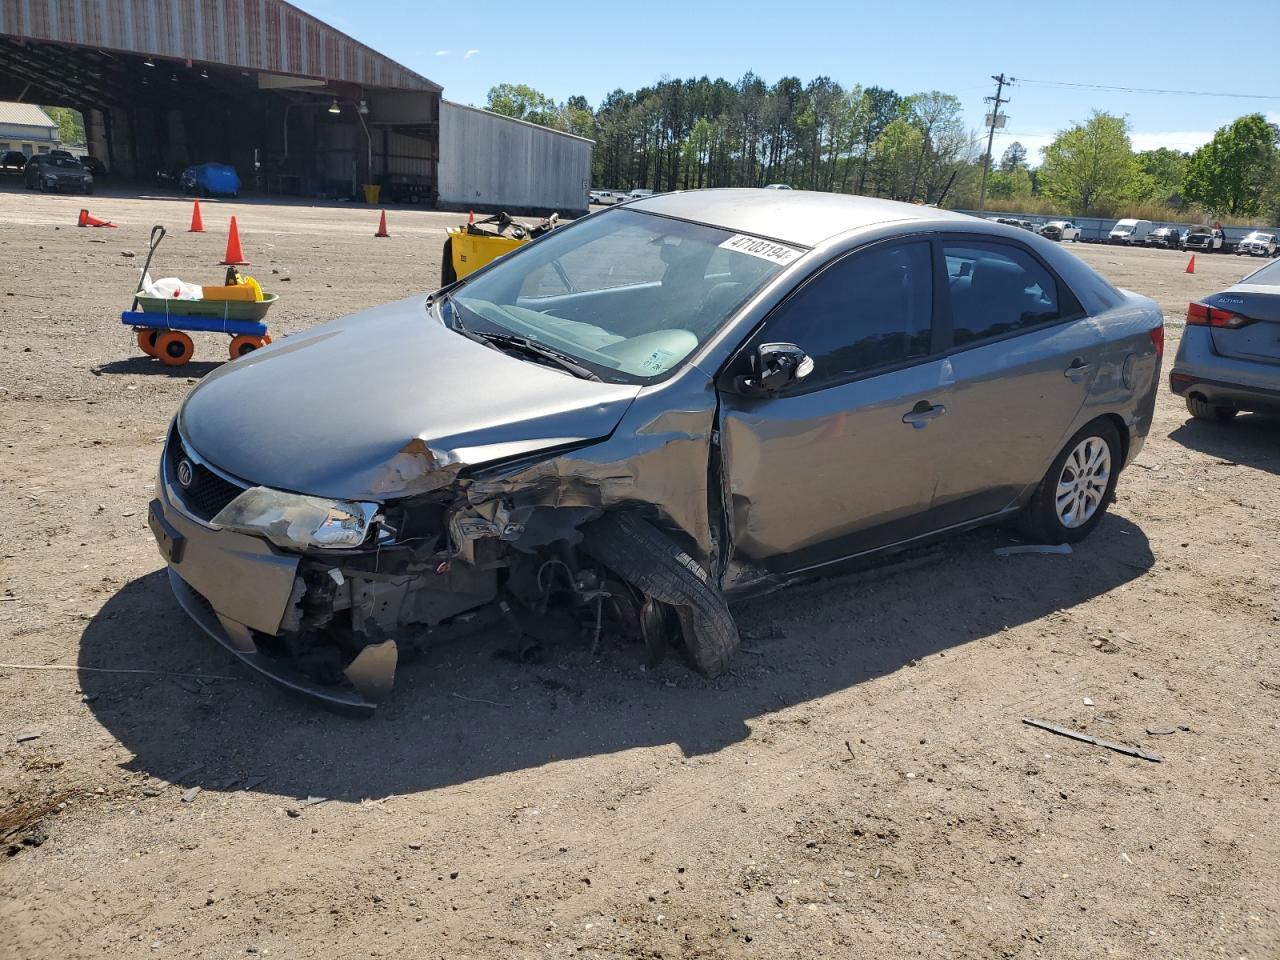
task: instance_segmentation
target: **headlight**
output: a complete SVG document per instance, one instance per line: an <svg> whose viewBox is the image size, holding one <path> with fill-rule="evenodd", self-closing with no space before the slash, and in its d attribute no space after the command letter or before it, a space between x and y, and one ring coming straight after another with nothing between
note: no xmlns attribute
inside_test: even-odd
<svg viewBox="0 0 1280 960"><path fill-rule="evenodd" d="M289 549L338 549L358 547L363 543L378 508L374 503L338 501L283 492L264 487L253 487L240 494L209 521L212 527L262 536L277 546Z"/></svg>
<svg viewBox="0 0 1280 960"><path fill-rule="evenodd" d="M93 184L93 179L92 175L85 175L84 181L89 184Z"/></svg>
<svg viewBox="0 0 1280 960"><path fill-rule="evenodd" d="M58 181L58 174L46 174L46 179L49 181Z"/></svg>

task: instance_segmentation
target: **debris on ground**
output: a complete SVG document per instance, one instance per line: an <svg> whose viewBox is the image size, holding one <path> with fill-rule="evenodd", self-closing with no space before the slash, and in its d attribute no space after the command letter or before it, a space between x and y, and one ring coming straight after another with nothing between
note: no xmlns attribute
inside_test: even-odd
<svg viewBox="0 0 1280 960"><path fill-rule="evenodd" d="M996 548L993 552L998 556L1007 556L1032 554L1071 555L1073 550L1070 544L1063 543L1054 545L1040 544L1023 544Z"/></svg>
<svg viewBox="0 0 1280 960"><path fill-rule="evenodd" d="M1031 718L1023 718L1023 723L1066 737L1153 762L1161 762L1162 758L1138 748L1103 740L1084 733Z"/></svg>

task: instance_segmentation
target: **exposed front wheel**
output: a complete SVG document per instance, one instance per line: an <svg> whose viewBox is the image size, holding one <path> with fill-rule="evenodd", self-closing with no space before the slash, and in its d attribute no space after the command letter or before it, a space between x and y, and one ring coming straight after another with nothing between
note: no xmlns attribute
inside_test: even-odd
<svg viewBox="0 0 1280 960"><path fill-rule="evenodd" d="M1121 462L1121 445L1117 430L1109 420L1099 419L1083 428L1069 440L1050 467L1025 510L1021 524L1027 534L1046 544L1073 543L1085 539L1101 521L1112 499Z"/></svg>
<svg viewBox="0 0 1280 960"><path fill-rule="evenodd" d="M1202 398L1188 396L1186 400L1188 410L1195 419L1218 422L1227 422L1234 418L1238 412L1235 408L1212 404Z"/></svg>
<svg viewBox="0 0 1280 960"><path fill-rule="evenodd" d="M685 649L693 667L704 676L715 677L724 672L740 641L736 625L720 592L708 582L707 576L699 564L666 535L638 516L620 513L606 515L582 528L584 551L609 568L646 598L673 609L678 620Z"/></svg>

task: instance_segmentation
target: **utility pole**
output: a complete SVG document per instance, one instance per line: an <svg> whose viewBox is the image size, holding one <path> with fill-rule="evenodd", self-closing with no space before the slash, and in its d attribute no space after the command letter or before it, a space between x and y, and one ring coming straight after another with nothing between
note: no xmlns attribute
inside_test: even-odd
<svg viewBox="0 0 1280 960"><path fill-rule="evenodd" d="M1005 85L1012 85L1015 81L1013 77L1006 78L1003 73L991 78L997 82L996 96L984 98L984 102L992 104L992 111L987 116L987 125L989 129L988 142L985 157L980 191L979 212L983 212L985 208L985 194L989 170L992 160L993 139L997 126L1002 126L1003 117L999 114L1001 105L1009 102L1009 98L1002 98L1003 89Z"/></svg>

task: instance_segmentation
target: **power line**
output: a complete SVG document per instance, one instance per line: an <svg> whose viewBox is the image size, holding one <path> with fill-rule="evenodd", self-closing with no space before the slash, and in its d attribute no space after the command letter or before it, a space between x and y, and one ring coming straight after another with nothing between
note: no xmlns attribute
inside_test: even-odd
<svg viewBox="0 0 1280 960"><path fill-rule="evenodd" d="M1280 101L1280 96L1246 93L1239 93L1132 87L1047 80L1031 80L1019 78L1018 83L1047 87L1054 87L1088 89L1111 92L1227 98Z"/></svg>

